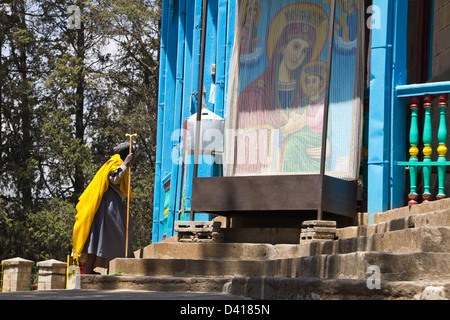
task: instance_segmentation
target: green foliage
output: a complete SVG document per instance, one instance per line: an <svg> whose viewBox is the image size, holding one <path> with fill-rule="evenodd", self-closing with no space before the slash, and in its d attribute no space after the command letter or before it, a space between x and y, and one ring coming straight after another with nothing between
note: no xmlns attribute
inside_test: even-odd
<svg viewBox="0 0 450 320"><path fill-rule="evenodd" d="M72 232L78 197L90 181L99 167L110 157L113 146L128 139L125 133L137 133L136 143L138 159L132 169L132 187L135 195L130 208L135 227L135 251L151 242L154 171L154 156L156 148L156 128L159 48L159 34L161 0L78 0L72 2L81 8L81 29L69 29L67 24L69 3L63 0L17 0L12 2L7 12L0 6L0 260L17 256L37 261L53 258L64 261L72 246Z"/></svg>
<svg viewBox="0 0 450 320"><path fill-rule="evenodd" d="M74 217L76 213L74 205L65 200L53 198L49 200L41 210L35 213L29 213L26 225L26 231L30 238L31 242L27 247L24 254L35 261L39 261L51 259L58 259L64 261L67 254L71 252L71 243L72 239L71 235L68 231L73 225L75 221Z"/></svg>

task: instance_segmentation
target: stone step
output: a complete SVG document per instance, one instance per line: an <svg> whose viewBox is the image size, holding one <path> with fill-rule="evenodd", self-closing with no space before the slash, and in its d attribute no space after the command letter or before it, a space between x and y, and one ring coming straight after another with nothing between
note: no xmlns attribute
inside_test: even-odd
<svg viewBox="0 0 450 320"><path fill-rule="evenodd" d="M450 227L450 198L437 201L418 205L410 207L404 207L375 214L375 219L376 223L371 225L364 225L341 228L337 228L337 237L340 239L357 237L370 235L376 233L380 233L424 226L445 226ZM299 244L301 232L301 225L297 227L285 228L253 228L247 227L225 228L221 228L224 235L224 242L229 243L275 244ZM135 253L136 257L144 258L149 256L145 251L152 250L147 247L143 248ZM175 235L172 241L177 242Z"/></svg>
<svg viewBox="0 0 450 320"><path fill-rule="evenodd" d="M450 227L450 208L447 208L431 212L422 213L406 214L407 212L411 213L416 211L407 211L406 208L394 209L403 214L393 214L389 215L390 219L384 219L387 221L381 221L372 225L365 225L349 227L337 229L337 236L339 239L348 238L371 235L372 234L406 229L411 228L417 228L426 226L445 227Z"/></svg>
<svg viewBox="0 0 450 320"><path fill-rule="evenodd" d="M444 253L421 252L411 253L360 252L359 252L354 253L330 255L323 255L288 259L276 261L275 274L278 277L305 278L336 279L350 279L367 280L373 273L369 267L374 266L379 269L380 275L382 281L450 281L450 253Z"/></svg>
<svg viewBox="0 0 450 320"><path fill-rule="evenodd" d="M332 279L316 279L298 278L294 279L290 278L234 278L229 289L230 294L247 297L260 300L450 300L450 282L397 281L381 281L379 288L373 286L369 287L366 280Z"/></svg>
<svg viewBox="0 0 450 320"><path fill-rule="evenodd" d="M224 229L225 243L194 243L164 242L152 244L135 253L137 259L116 259L110 262L109 274L120 273L120 276L81 276L82 289L112 290L116 289L166 291L185 291L224 292L256 298L273 299L321 298L326 299L425 299L429 297L449 298L450 282L450 211L450 200L441 200L434 203L396 209L376 216L376 225L352 227L337 229L338 240L298 244L295 239L299 239L300 227L286 232L279 228L248 228ZM373 274L373 270L379 270L381 289L370 290L366 282ZM258 239L252 243L241 243L252 239ZM280 239L289 243L279 243ZM266 232L269 236L262 236ZM237 242L230 243L230 239Z"/></svg>
<svg viewBox="0 0 450 320"><path fill-rule="evenodd" d="M170 259L114 259L110 268L112 272L119 271L125 275L113 276L81 275L81 289L112 290L126 289L131 290L209 292L226 292L236 295L242 295L254 298L270 298L291 299L292 293L298 298L351 299L361 296L359 299L411 299L416 298L425 299L429 296L437 295L448 299L450 279L450 254L425 252L413 253L357 252L346 254L326 255L262 261L192 260ZM374 265L379 271L381 290L367 288L367 280L374 275ZM425 285L417 286L418 282L438 284L433 286ZM363 295L360 290L366 290Z"/></svg>
<svg viewBox="0 0 450 320"><path fill-rule="evenodd" d="M404 218L421 214L443 212L450 212L450 198L424 203L411 206L407 206L390 210L383 212L375 213L374 220L375 224L386 222L397 219Z"/></svg>
<svg viewBox="0 0 450 320"><path fill-rule="evenodd" d="M156 259L179 259L202 260L210 259L225 260L272 260L315 255L347 253L359 251L406 252L443 252L450 253L450 227L441 227L423 226L423 227L390 231L351 238L345 238L336 240L293 245L294 244L281 244L277 245L267 244L239 243L191 243L165 242L152 244L143 249L138 257Z"/></svg>
<svg viewBox="0 0 450 320"><path fill-rule="evenodd" d="M417 228L389 231L382 233L375 233L365 236L350 238L345 238L332 241L316 242L309 244L300 245L299 256L309 256L327 254L342 254L360 251L369 251L392 252L404 253L419 252L439 252L450 253L450 227L442 227L425 226Z"/></svg>
<svg viewBox="0 0 450 320"><path fill-rule="evenodd" d="M126 275L141 276L178 277L211 277L260 276L273 274L273 270L266 270L271 266L270 262L275 260L261 261L263 260L240 260L202 259L131 259L119 258L111 261L109 267L109 274L121 273Z"/></svg>
<svg viewBox="0 0 450 320"><path fill-rule="evenodd" d="M144 276L130 276L122 275L118 276L106 275L80 275L80 289L89 290L133 290L150 291L173 292L225 292L232 279L224 277L166 277Z"/></svg>
<svg viewBox="0 0 450 320"><path fill-rule="evenodd" d="M225 260L229 259L240 260L270 260L283 258L287 258L299 255L299 244L283 244L275 245L264 243L192 243L170 242L161 242L149 245L138 252L135 256L139 258L168 259L218 259Z"/></svg>
<svg viewBox="0 0 450 320"><path fill-rule="evenodd" d="M408 281L425 280L429 281L450 279L450 253L421 252L409 253L362 252L355 252L346 254L322 255L274 260L258 261L244 260L219 260L215 259L203 260L175 259L116 259L110 262L110 275L119 272L126 275L141 276L170 277L276 277L307 278L340 279L367 279L369 266L378 266L382 280L393 281Z"/></svg>
<svg viewBox="0 0 450 320"><path fill-rule="evenodd" d="M81 290L126 290L172 292L207 292L226 293L236 296L241 296L261 300L391 300L450 300L450 281L433 282L427 281L381 281L378 287L369 286L373 282L367 280L347 279L288 278L272 277L200 278L162 277L140 276L115 276L81 275Z"/></svg>

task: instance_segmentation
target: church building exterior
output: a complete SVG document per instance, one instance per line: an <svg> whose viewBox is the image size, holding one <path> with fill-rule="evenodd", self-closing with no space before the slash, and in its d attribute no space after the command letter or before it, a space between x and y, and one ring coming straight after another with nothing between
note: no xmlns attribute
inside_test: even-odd
<svg viewBox="0 0 450 320"><path fill-rule="evenodd" d="M305 219L336 220L339 226L352 225L358 212L367 212L369 225L373 223L375 213L428 201L437 201L448 196L447 159L447 110L450 87L450 0L163 0L161 37L157 148L153 217L153 242L159 242L176 234L173 223L182 220L210 220L217 216L249 225L262 225L262 221L271 226L291 224L294 228Z"/></svg>

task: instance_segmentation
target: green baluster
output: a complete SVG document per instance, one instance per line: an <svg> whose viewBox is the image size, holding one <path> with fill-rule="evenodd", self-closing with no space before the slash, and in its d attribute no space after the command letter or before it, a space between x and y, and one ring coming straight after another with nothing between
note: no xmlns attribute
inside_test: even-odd
<svg viewBox="0 0 450 320"><path fill-rule="evenodd" d="M446 113L448 94L441 94L439 98L440 120L438 132L438 138L439 146L437 150L439 155L437 162L445 162L446 160L447 147L446 146L447 138L446 117ZM444 182L446 169L446 165L438 165L438 173L439 189L438 194L436 198L441 199L445 198L444 186Z"/></svg>
<svg viewBox="0 0 450 320"><path fill-rule="evenodd" d="M431 102L432 99L431 95L426 95L424 99L424 107L425 111L423 139L424 146L423 151L424 158L423 161L423 177L424 191L422 197L424 203L427 202L431 199L430 185L431 171L431 158L432 150L431 146L432 140L431 112L432 103Z"/></svg>
<svg viewBox="0 0 450 320"><path fill-rule="evenodd" d="M419 140L418 119L418 98L414 97L410 106L411 114L411 122L409 138L410 142L410 148L409 150L410 156L409 163L415 163L419 161L417 157L419 153L418 144ZM407 205L413 205L418 203L417 184L417 173L418 167L412 164L409 169L410 177L410 193L408 196L410 200Z"/></svg>

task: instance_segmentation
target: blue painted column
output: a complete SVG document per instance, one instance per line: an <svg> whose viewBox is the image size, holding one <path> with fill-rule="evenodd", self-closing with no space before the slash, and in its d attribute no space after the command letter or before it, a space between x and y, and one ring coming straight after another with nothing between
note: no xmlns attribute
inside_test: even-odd
<svg viewBox="0 0 450 320"><path fill-rule="evenodd" d="M156 160L155 169L154 192L153 217L152 234L152 243L158 242L159 224L161 208L164 205L161 202L161 195L163 188L161 183L162 179L161 175L162 159L162 144L163 122L164 103L165 95L165 84L167 37L167 23L168 1L163 1L162 6L161 31L160 57L159 82L158 110L157 131L157 139Z"/></svg>
<svg viewBox="0 0 450 320"><path fill-rule="evenodd" d="M178 31L178 11L174 1L163 1L162 31L161 38L160 73L160 81L158 109L157 147L154 191L154 202L152 240L154 242L161 241L163 237L167 220L164 214L166 199L166 191L163 183L165 179L170 179L172 174L172 163L171 159L172 149L172 143L171 138L174 124L175 96L177 60L177 42L171 39L177 39Z"/></svg>
<svg viewBox="0 0 450 320"><path fill-rule="evenodd" d="M409 123L407 123L407 115L409 108L406 103L406 100L397 98L396 87L407 83L407 70L406 66L407 58L407 33L408 1L396 0L394 7L394 31L392 65L391 98L392 103L391 112L391 136L390 175L390 189L389 208L397 208L405 205L405 167L397 165L397 162L407 158L409 146L408 136L409 134Z"/></svg>
<svg viewBox="0 0 450 320"><path fill-rule="evenodd" d="M215 77L216 91L216 95L214 112L221 117L224 117L225 93L225 84L226 62L226 46L227 24L227 20L228 0L218 0L217 35L216 63L216 73Z"/></svg>
<svg viewBox="0 0 450 320"><path fill-rule="evenodd" d="M386 1L382 0L373 0L374 18L380 20L373 24L372 34L369 121L368 133L369 137L368 156L368 201L369 223L374 223L374 213L384 211L398 205L404 188L404 174L401 168L395 166L396 160L404 159L406 150L406 106L402 106L402 102L395 97L395 86L406 82L406 49L407 1L401 0Z"/></svg>
<svg viewBox="0 0 450 320"><path fill-rule="evenodd" d="M176 109L176 90L178 58L178 42L173 40L178 38L178 18L179 12L177 2L169 1L169 7L167 33L168 40L166 45L167 49L166 54L166 76L165 81L166 93L164 101L163 124L162 159L162 167L161 171L163 179L169 177L171 190L176 187L176 180L172 182L173 175L172 156L173 148L172 137L174 130L174 120ZM162 240L167 232L168 220L169 216L164 214L166 209L160 206L160 218L159 240ZM161 203L165 203L167 190L164 190L160 198ZM169 203L170 205L170 196Z"/></svg>
<svg viewBox="0 0 450 320"><path fill-rule="evenodd" d="M192 25L191 30L187 29L186 33L188 42L186 49L190 51L185 57L190 59L186 61L185 92L190 92L189 98L185 97L185 105L183 109L183 116L185 117L183 121L193 114L197 112L198 86L198 78L200 63L201 26L202 24L202 0L190 0L187 2L189 14L187 16L188 25ZM194 155L188 155L188 164L185 165L186 176L183 182L186 196L186 205L188 209L190 207L192 192L193 161ZM186 220L190 220L190 214L187 212Z"/></svg>
<svg viewBox="0 0 450 320"><path fill-rule="evenodd" d="M183 91L184 61L185 45L186 23L186 0L177 0L178 8L178 14L175 20L178 24L177 61L176 62L176 81L174 94L175 98L173 117L173 129L171 141L172 154L171 173L171 184L167 222L166 238L168 238L174 235L174 222L178 215L179 203L177 200L177 194L179 193L180 183L180 160L182 157L182 150L181 146L182 140L182 105Z"/></svg>

